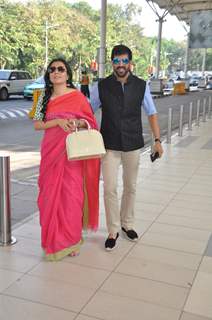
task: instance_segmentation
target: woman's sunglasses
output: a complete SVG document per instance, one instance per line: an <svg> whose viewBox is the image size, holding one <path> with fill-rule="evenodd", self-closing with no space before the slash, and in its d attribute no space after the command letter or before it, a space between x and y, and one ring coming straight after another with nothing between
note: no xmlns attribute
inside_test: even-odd
<svg viewBox="0 0 212 320"><path fill-rule="evenodd" d="M115 58L112 60L113 64L117 65L121 63L122 62L124 64L128 64L129 63L129 59L127 58L121 58L123 59L117 58Z"/></svg>
<svg viewBox="0 0 212 320"><path fill-rule="evenodd" d="M47 73L53 73L57 71L60 73L63 73L67 70L62 66L56 67L52 66L54 67L49 67L47 71L49 72Z"/></svg>

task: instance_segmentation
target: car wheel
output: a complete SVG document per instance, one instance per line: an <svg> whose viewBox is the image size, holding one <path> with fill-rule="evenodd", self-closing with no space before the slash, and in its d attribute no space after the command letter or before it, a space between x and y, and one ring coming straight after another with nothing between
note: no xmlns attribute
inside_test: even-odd
<svg viewBox="0 0 212 320"><path fill-rule="evenodd" d="M7 89L6 88L2 88L0 91L0 100L8 100L9 95Z"/></svg>

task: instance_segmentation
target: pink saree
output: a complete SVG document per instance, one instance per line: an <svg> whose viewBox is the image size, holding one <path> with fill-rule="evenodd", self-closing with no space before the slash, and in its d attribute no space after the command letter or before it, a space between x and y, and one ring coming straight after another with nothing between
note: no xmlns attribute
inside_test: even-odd
<svg viewBox="0 0 212 320"><path fill-rule="evenodd" d="M41 159L40 168L38 205L40 212L41 236L41 242L47 259L52 261L59 260L68 255L74 251L78 251L81 243L82 231L82 227L96 230L98 226L99 204L99 187L100 161L97 159L93 159L81 161L67 161L65 142L68 133L58 126L45 130L41 146ZM47 108L46 121L57 118L82 118L87 120L93 129L98 127L89 104L83 94L77 91L74 91L49 101Z"/></svg>

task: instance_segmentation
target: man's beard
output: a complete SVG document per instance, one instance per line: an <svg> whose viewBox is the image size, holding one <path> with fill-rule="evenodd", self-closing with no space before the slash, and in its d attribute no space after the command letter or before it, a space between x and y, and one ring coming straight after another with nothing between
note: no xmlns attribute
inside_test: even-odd
<svg viewBox="0 0 212 320"><path fill-rule="evenodd" d="M123 78L127 75L130 70L129 66L128 68L124 67L119 67L115 69L114 72L115 73L117 77L122 78Z"/></svg>

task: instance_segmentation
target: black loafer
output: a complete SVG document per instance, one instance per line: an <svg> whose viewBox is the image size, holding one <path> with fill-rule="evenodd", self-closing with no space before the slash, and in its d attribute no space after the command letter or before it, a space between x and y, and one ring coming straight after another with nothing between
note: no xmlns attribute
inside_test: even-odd
<svg viewBox="0 0 212 320"><path fill-rule="evenodd" d="M122 227L122 229L123 233L128 240L133 241L134 241L134 242L138 240L138 235L133 229L127 230L126 229Z"/></svg>
<svg viewBox="0 0 212 320"><path fill-rule="evenodd" d="M113 238L109 238L109 236L105 242L105 249L108 251L113 251L111 250L115 249L116 245L117 245L116 240L118 239L119 235L119 234L118 232L115 239Z"/></svg>

